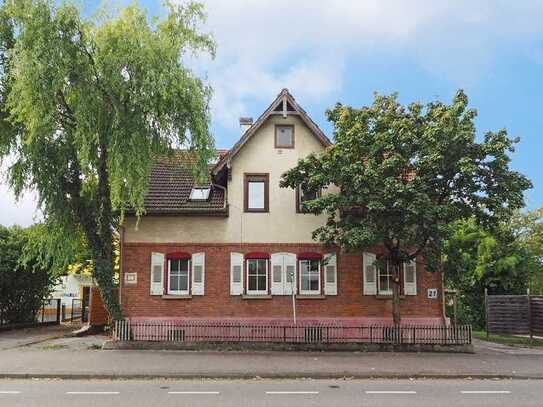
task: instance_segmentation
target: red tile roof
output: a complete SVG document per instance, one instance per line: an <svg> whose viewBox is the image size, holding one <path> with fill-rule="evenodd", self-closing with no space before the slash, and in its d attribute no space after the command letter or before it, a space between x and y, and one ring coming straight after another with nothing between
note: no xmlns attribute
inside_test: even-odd
<svg viewBox="0 0 543 407"><path fill-rule="evenodd" d="M144 200L144 207L147 214L174 214L189 213L216 214L227 213L225 191L221 186L211 185L209 200L203 201L190 201L189 199L192 188L195 184L191 166L193 160L190 154L184 151L179 151L172 157L162 157L157 160L151 171L149 181L149 188ZM218 150L219 159L229 150ZM210 185L209 178L206 185Z"/></svg>

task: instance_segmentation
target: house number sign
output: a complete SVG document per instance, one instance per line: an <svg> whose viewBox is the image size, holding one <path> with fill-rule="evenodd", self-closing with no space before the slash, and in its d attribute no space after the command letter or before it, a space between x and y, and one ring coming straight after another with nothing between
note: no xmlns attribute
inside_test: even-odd
<svg viewBox="0 0 543 407"><path fill-rule="evenodd" d="M438 291L437 288L430 288L429 290L428 288L427 295L428 299L437 299L438 295Z"/></svg>
<svg viewBox="0 0 543 407"><path fill-rule="evenodd" d="M137 273L125 273L125 284L136 284L137 282Z"/></svg>

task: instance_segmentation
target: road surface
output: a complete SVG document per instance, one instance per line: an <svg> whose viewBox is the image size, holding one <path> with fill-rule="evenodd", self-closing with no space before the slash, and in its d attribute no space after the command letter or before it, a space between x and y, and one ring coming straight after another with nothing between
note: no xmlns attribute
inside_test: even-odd
<svg viewBox="0 0 543 407"><path fill-rule="evenodd" d="M482 407L543 406L543 381L539 380L347 380L209 380L95 380L89 381L67 380L0 380L0 407L13 407L114 406L118 407L181 406L215 407L266 406L274 407L289 406L324 406L328 407L367 406L421 407L452 406L456 407L471 406Z"/></svg>

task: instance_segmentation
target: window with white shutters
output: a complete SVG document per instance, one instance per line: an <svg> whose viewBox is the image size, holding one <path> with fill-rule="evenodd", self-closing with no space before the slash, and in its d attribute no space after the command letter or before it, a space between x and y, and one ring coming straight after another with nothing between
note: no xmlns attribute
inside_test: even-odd
<svg viewBox="0 0 543 407"><path fill-rule="evenodd" d="M377 295L376 270L376 264L375 266L376 259L376 255L372 253L368 253L364 252L363 255L363 295Z"/></svg>
<svg viewBox="0 0 543 407"><path fill-rule="evenodd" d="M416 263L415 259L408 262L405 262L403 266L404 270L404 295L417 295L416 267Z"/></svg>
<svg viewBox="0 0 543 407"><path fill-rule="evenodd" d="M324 257L324 270L325 276L324 283L325 283L324 287L324 291L325 295L337 295L337 263L335 254L326 254Z"/></svg>
<svg viewBox="0 0 543 407"><path fill-rule="evenodd" d="M196 253L192 255L192 295L204 295L205 277L205 253Z"/></svg>
<svg viewBox="0 0 543 407"><path fill-rule="evenodd" d="M243 254L239 253L231 253L230 258L230 295L243 295Z"/></svg>
<svg viewBox="0 0 543 407"><path fill-rule="evenodd" d="M160 253L152 253L151 256L150 294L151 295L163 295L164 284L163 280L164 276L164 263L165 259L164 254Z"/></svg>
<svg viewBox="0 0 543 407"><path fill-rule="evenodd" d="M271 257L272 276L271 281L271 291L272 295L292 295L293 289L295 293L295 277L296 255L291 253L273 253Z"/></svg>

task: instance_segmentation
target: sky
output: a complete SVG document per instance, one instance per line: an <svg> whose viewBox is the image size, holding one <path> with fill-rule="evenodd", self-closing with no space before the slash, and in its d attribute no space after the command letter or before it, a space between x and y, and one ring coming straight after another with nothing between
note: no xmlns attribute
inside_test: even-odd
<svg viewBox="0 0 543 407"><path fill-rule="evenodd" d="M298 102L328 135L332 137L332 129L325 117L325 111L339 102L357 107L371 104L374 91L385 95L397 91L401 102L441 100L449 103L458 89L464 89L470 100L470 105L478 110L477 126L479 135L504 128L513 136L521 139L512 158L512 167L532 179L534 188L526 193L527 209L543 207L543 134L543 0L454 0L365 0L361 1L343 0L203 0L208 17L201 30L212 34L217 42L217 54L214 60L205 55L186 61L213 89L211 128L218 148L230 148L239 136L239 116L251 116L256 119L283 88L288 88ZM39 217L35 210L35 197L31 192L17 203L4 183L0 188L0 224L30 224ZM151 15L164 15L160 0L139 0ZM86 7L91 9L96 2L88 2Z"/></svg>

